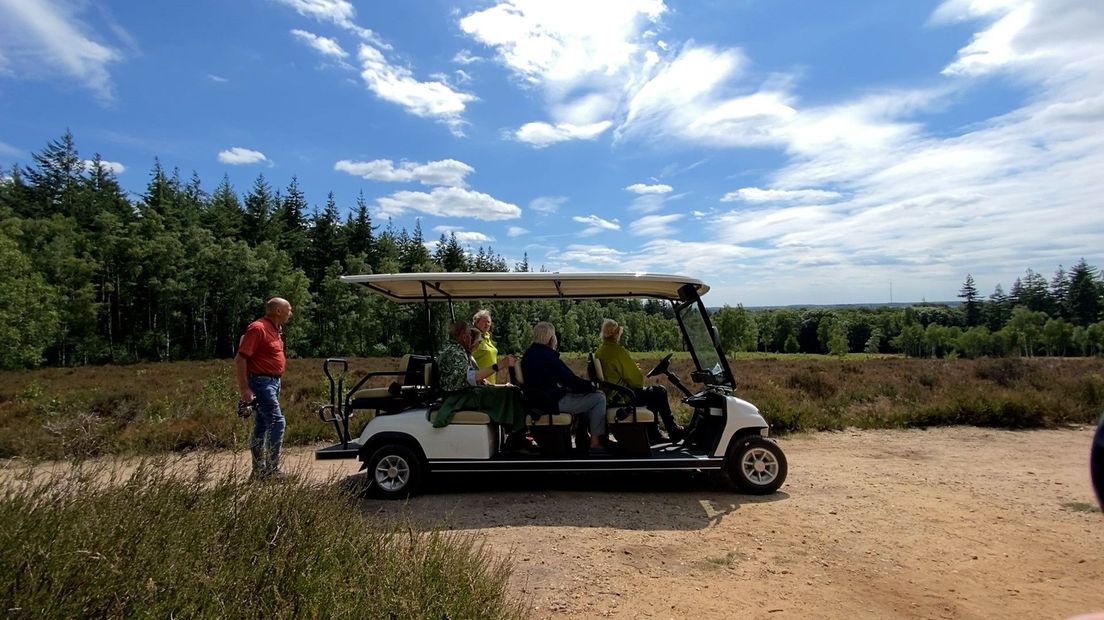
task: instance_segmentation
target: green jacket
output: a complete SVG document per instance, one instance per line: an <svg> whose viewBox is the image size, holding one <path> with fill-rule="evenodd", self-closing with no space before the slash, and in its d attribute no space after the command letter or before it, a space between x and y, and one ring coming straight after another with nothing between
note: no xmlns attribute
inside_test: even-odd
<svg viewBox="0 0 1104 620"><path fill-rule="evenodd" d="M603 341L596 351L595 358L601 361L604 379L607 382L635 389L643 387L645 378L628 351L619 343L611 341ZM607 391L607 399L611 402L620 403L625 397L619 393Z"/></svg>

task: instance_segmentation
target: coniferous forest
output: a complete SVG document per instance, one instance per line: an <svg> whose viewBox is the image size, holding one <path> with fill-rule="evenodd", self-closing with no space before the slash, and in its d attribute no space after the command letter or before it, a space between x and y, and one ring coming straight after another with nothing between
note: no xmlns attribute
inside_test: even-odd
<svg viewBox="0 0 1104 620"><path fill-rule="evenodd" d="M512 265L490 247L464 248L453 235L426 242L419 222L412 231L372 219L365 196L339 197L330 193L323 205L309 205L294 176L286 187L273 188L262 174L241 194L225 176L212 188L194 173L186 178L155 159L143 195L131 200L98 154L85 161L69 132L0 176L0 361L0 368L14 368L230 357L243 327L262 312L264 300L277 294L291 300L296 313L284 336L291 356L392 356L427 347L424 320L417 308L395 305L339 281L339 275L362 273L531 270L527 257ZM919 304L907 307L749 310L740 306L721 308L714 319L726 350L798 353L896 353L924 357L1104 355L1104 286L1100 271L1082 258L1068 270L1059 267L1051 279L1030 269L1005 292L1000 285L988 296L978 291L969 275L961 286L959 304ZM601 319L612 316L626 326L624 345L635 351L662 351L680 348L669 306L656 302L619 301L604 303L588 301L491 304L500 352L525 350L533 321L550 320L557 326L563 351L584 351L594 348ZM468 318L475 307L460 304L457 317Z"/></svg>

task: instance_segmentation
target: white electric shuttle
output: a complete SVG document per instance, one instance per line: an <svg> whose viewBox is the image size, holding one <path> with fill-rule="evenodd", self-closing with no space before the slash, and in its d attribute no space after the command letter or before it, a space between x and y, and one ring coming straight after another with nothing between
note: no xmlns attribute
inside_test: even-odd
<svg viewBox="0 0 1104 620"><path fill-rule="evenodd" d="M702 281L680 276L639 273L414 273L346 276L342 280L362 286L397 303L424 303L428 330L432 303L466 300L562 300L648 298L670 302L693 367L688 376L695 390L688 389L670 369L671 353L662 359L647 377L665 376L681 393L683 402L694 410L684 438L675 443L649 443L648 426L655 424L655 413L642 406L610 406L606 422L617 447L601 455L584 455L573 448L579 416L567 413L531 412L529 430L541 448L540 454L524 455L504 450L504 431L481 411L459 411L448 426L435 429L430 422L442 399L432 355L406 355L396 371L369 373L347 387L349 363L342 359L326 359L324 370L330 385L330 402L319 409L319 417L336 428L341 443L316 451L317 459L356 459L364 463L373 493L386 498L406 497L416 492L428 477L438 473L648 471L724 471L739 490L757 494L773 493L787 477L787 461L781 449L768 435L768 424L755 405L735 396L735 380L701 296L710 289ZM589 376L604 388L625 390L602 382L601 366L592 359L588 365ZM356 436L350 434L350 423L358 414L371 416ZM524 391L524 378L512 373L511 380Z"/></svg>

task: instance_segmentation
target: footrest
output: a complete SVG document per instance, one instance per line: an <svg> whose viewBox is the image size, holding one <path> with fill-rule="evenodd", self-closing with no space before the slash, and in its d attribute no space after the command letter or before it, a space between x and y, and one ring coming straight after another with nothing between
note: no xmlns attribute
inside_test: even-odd
<svg viewBox="0 0 1104 620"><path fill-rule="evenodd" d="M315 455L316 460L354 459L359 455L361 445L356 442L350 442L346 445L338 444L316 450Z"/></svg>

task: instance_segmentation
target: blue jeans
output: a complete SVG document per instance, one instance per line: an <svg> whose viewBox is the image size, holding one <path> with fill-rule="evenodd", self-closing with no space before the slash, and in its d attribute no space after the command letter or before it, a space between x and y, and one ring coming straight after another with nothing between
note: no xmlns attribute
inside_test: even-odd
<svg viewBox="0 0 1104 620"><path fill-rule="evenodd" d="M256 401L253 432L250 444L252 456L252 466L254 474L271 474L279 471L281 450L286 422L279 405L280 379L271 377L251 375L248 380L249 385L255 396Z"/></svg>
<svg viewBox="0 0 1104 620"><path fill-rule="evenodd" d="M585 394L566 393L558 403L560 412L578 413L585 414L591 436L603 436L606 432L606 401L605 394L601 392L594 392Z"/></svg>

